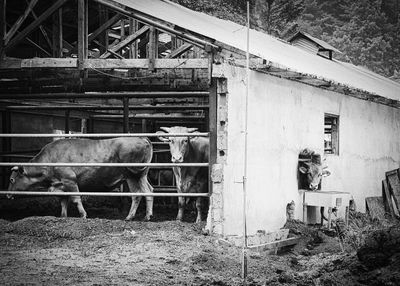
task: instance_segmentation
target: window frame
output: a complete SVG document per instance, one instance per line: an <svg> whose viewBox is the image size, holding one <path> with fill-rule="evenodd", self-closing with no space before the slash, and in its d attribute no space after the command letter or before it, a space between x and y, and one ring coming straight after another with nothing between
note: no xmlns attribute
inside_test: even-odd
<svg viewBox="0 0 400 286"><path fill-rule="evenodd" d="M339 150L340 144L339 146L340 119L339 115L330 113L324 113L324 154L327 155L334 155L338 156L340 154ZM328 141L325 140L327 134L330 134L331 139ZM331 142L331 148L327 148L326 146L326 142ZM327 119L331 119L332 124L331 122L327 124ZM327 129L326 125L330 125L330 129ZM331 130L328 133L327 130Z"/></svg>

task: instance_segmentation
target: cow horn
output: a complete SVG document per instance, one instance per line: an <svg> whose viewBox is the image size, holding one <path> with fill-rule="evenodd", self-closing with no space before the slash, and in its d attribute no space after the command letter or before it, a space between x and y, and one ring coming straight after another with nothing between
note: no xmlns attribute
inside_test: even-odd
<svg viewBox="0 0 400 286"><path fill-rule="evenodd" d="M198 128L187 128L187 132L190 133L194 132L198 130Z"/></svg>
<svg viewBox="0 0 400 286"><path fill-rule="evenodd" d="M168 133L169 133L169 132L171 128L167 127L160 127L160 129Z"/></svg>

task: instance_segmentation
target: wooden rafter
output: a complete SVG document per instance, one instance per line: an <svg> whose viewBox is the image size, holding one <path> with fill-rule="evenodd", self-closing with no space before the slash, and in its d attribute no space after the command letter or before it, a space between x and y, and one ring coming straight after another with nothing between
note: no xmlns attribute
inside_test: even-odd
<svg viewBox="0 0 400 286"><path fill-rule="evenodd" d="M119 13L136 19L143 23L145 23L158 29L177 36L183 39L187 42L192 43L202 48L208 45L218 49L218 46L214 44L214 40L205 37L201 38L187 30L183 31L177 30L169 24L165 22L150 16L146 14L140 13L139 11L135 11L129 8L124 5L118 5L114 2L110 0L93 0Z"/></svg>
<svg viewBox="0 0 400 286"><path fill-rule="evenodd" d="M104 23L97 29L89 35L88 40L89 43L93 41L96 38L103 32L114 24L118 21L120 20L121 16L120 14L116 14Z"/></svg>
<svg viewBox="0 0 400 286"><path fill-rule="evenodd" d="M45 20L57 10L66 2L69 0L59 0L55 3L42 14L34 21L29 25L19 34L12 39L10 41L6 46L6 50L8 50L15 46L17 44L22 40L36 28Z"/></svg>
<svg viewBox="0 0 400 286"><path fill-rule="evenodd" d="M43 36L47 42L48 46L51 47L52 45L52 44L48 35L44 27L42 26L44 25L39 25L39 28ZM35 21L36 19L37 21L38 17L37 14L33 11L35 10L31 10L31 13ZM28 0L26 0L26 3L29 3Z"/></svg>
<svg viewBox="0 0 400 286"><path fill-rule="evenodd" d="M28 5L24 12L17 20L8 32L6 36L5 37L5 43L6 45L15 34L24 22L35 6L38 1L39 0L31 0Z"/></svg>
<svg viewBox="0 0 400 286"><path fill-rule="evenodd" d="M0 60L3 59L4 55L4 45L5 47L4 39L6 32L6 0L0 0Z"/></svg>
<svg viewBox="0 0 400 286"><path fill-rule="evenodd" d="M109 49L110 50L106 52L99 57L102 58L107 58L113 53L109 52L111 51L115 53L119 51L121 49L125 47L130 44L136 40L144 34L149 30L149 26L145 26L143 27L133 34L126 37L126 39L120 42Z"/></svg>
<svg viewBox="0 0 400 286"><path fill-rule="evenodd" d="M167 57L168 58L174 58L178 57L184 53L192 48L194 46L191 44L184 44L182 45L170 53Z"/></svg>

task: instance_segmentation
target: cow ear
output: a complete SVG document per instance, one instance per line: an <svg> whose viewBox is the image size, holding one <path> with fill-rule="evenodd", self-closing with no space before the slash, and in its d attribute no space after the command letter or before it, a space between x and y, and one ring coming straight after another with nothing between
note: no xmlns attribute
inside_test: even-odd
<svg viewBox="0 0 400 286"><path fill-rule="evenodd" d="M304 174L305 174L309 171L308 170L306 167L302 166L300 168L299 166L299 171Z"/></svg>
<svg viewBox="0 0 400 286"><path fill-rule="evenodd" d="M19 167L17 166L15 166L11 168L11 172L17 172L19 169Z"/></svg>
<svg viewBox="0 0 400 286"><path fill-rule="evenodd" d="M169 133L171 128L167 127L161 127L159 128L167 133Z"/></svg>
<svg viewBox="0 0 400 286"><path fill-rule="evenodd" d="M161 136L156 137L161 141L165 142L169 142L171 140L167 137ZM165 132L157 131L156 134L164 135L166 134Z"/></svg>
<svg viewBox="0 0 400 286"><path fill-rule="evenodd" d="M323 177L326 177L332 174L331 173L328 169L323 169L322 174Z"/></svg>
<svg viewBox="0 0 400 286"><path fill-rule="evenodd" d="M198 128L187 128L187 132L190 133L194 132L198 130Z"/></svg>

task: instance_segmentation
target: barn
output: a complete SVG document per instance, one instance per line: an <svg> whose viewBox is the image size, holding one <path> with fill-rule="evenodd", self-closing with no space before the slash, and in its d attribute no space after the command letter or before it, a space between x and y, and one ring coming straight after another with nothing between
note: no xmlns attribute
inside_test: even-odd
<svg viewBox="0 0 400 286"><path fill-rule="evenodd" d="M304 191L299 190L297 180L299 153L306 147L324 156L332 174L322 182L322 190L350 193L360 211L365 211L365 197L381 195L384 172L400 167L400 84L358 66L335 59L336 49L306 34L286 42L255 30L249 32L249 69L246 69L247 29L235 23L193 11L168 1L152 0L58 0L53 2L33 1L27 6L1 0L0 69L1 130L4 134L72 132L91 133L155 133L160 127L178 125L198 128L210 136L210 203L206 226L212 233L228 236L241 236L243 229L243 204L246 208L247 231L250 236L260 232L276 232L286 222L286 205L292 201L296 205L294 217L302 220ZM3 163L21 162L50 140L39 136L28 141L4 136L1 143ZM3 189L7 185L8 169L2 166ZM160 185L158 192L171 192L173 187ZM161 145L157 152L163 153L166 146L154 139L154 145ZM246 178L246 200L243 199L243 182Z"/></svg>

